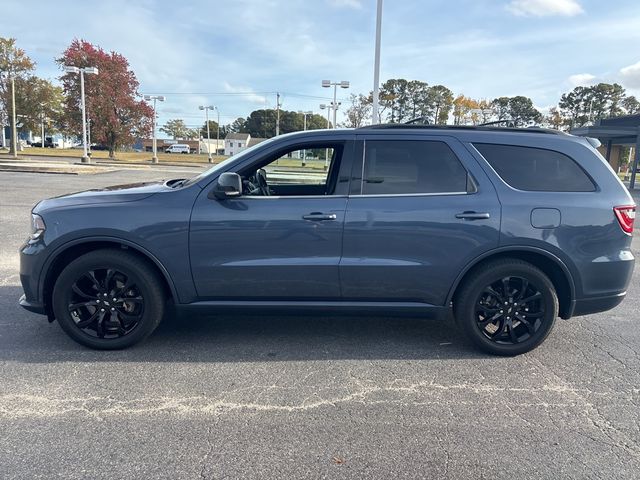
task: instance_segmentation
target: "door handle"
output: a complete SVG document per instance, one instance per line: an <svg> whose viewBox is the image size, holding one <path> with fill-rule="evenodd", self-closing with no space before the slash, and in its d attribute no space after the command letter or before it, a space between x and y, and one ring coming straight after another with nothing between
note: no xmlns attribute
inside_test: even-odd
<svg viewBox="0 0 640 480"><path fill-rule="evenodd" d="M455 217L459 219L470 220L490 219L490 213L486 212L464 211L464 212L456 214Z"/></svg>
<svg viewBox="0 0 640 480"><path fill-rule="evenodd" d="M333 213L328 214L317 212L313 212L311 213L303 216L302 218L306 220L317 221L337 220L337 215Z"/></svg>

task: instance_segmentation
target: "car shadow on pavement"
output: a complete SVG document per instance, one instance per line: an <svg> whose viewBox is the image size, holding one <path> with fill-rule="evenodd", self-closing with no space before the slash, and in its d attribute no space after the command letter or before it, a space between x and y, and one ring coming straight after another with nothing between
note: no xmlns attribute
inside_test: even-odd
<svg viewBox="0 0 640 480"><path fill-rule="evenodd" d="M69 361L176 362L246 362L363 359L403 359L438 360L460 358L488 358L463 340L453 321L397 317L236 315L167 316L155 332L145 342L125 350L112 352L94 351L77 344L67 337L56 323L49 324L45 317L25 311L16 303L21 291L20 287L0 287L0 328L4 333L0 335L0 360L30 363L43 363Z"/></svg>

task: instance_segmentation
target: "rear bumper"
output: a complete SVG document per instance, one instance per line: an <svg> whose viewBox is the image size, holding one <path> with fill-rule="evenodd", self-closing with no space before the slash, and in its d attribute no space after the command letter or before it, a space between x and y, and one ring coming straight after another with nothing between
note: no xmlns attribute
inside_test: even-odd
<svg viewBox="0 0 640 480"><path fill-rule="evenodd" d="M595 297L575 300L572 316L579 316L602 312L612 309L621 303L626 296L626 291L606 296Z"/></svg>

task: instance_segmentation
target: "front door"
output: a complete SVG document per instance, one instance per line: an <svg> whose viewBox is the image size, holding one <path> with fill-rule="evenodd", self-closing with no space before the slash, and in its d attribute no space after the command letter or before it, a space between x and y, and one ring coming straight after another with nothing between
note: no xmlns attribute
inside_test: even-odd
<svg viewBox="0 0 640 480"><path fill-rule="evenodd" d="M493 186L478 164L458 141L452 138L420 135L392 136L382 134L359 137L355 158L363 159L364 164L354 165L352 183L345 223L342 260L340 266L343 296L346 300L375 299L381 301L419 302L442 306L453 282L465 265L482 253L498 246L501 208Z"/></svg>
<svg viewBox="0 0 640 480"><path fill-rule="evenodd" d="M352 141L322 143L314 142L307 144L294 144L270 154L237 171L243 179L243 193L238 199L214 200L207 197L209 187L204 190L195 203L192 215L190 239L190 253L193 277L199 297L204 300L334 300L340 299L339 269L350 166Z"/></svg>

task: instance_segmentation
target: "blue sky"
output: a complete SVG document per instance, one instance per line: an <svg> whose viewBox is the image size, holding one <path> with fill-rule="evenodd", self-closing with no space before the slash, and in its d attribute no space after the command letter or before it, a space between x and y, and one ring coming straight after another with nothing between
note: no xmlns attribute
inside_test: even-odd
<svg viewBox="0 0 640 480"><path fill-rule="evenodd" d="M343 99L349 92L366 93L372 89L375 0L201 0L180 2L160 0L58 1L3 0L0 10L3 36L13 36L37 63L37 74L54 80L60 75L54 60L76 36L127 56L140 82L140 92L165 94L168 100L159 107L160 124L171 118L182 118L190 125L202 124L203 118L197 106L204 103L218 106L224 124L257 108L274 108L276 90L282 93L283 109L320 111L318 106L330 92L320 87L321 79L350 80L352 88L338 92ZM535 105L545 109L557 102L561 94L577 85L602 81L622 83L632 94L640 95L640 1L630 0L384 0L381 80L399 77L446 85L457 94L489 99L501 95L524 95L532 97Z"/></svg>

